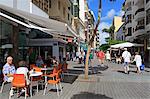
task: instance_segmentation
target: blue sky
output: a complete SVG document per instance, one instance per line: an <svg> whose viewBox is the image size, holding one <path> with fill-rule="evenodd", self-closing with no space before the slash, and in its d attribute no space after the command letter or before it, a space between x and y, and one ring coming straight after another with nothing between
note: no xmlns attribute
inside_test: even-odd
<svg viewBox="0 0 150 99"><path fill-rule="evenodd" d="M112 22L113 17L116 16L121 16L123 15L123 11L121 10L123 2L125 1L123 0L116 0L115 2L111 2L108 0L102 0L102 11L101 16L102 14L101 20L101 24L100 22L99 28L100 32L103 28L109 28ZM98 15L98 12L99 0L88 0L88 4L90 9L94 12L96 19ZM100 41L101 43L105 43L105 37L108 37L108 34L106 33L100 33Z"/></svg>

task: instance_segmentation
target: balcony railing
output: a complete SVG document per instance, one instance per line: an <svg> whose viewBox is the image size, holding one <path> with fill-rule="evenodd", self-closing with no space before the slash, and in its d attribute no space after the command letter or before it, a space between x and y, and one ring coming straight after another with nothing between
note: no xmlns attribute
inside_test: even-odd
<svg viewBox="0 0 150 99"><path fill-rule="evenodd" d="M145 28L144 24L143 26L136 26L136 27L135 31L143 29L145 29Z"/></svg>
<svg viewBox="0 0 150 99"><path fill-rule="evenodd" d="M150 16L146 16L146 25L150 24Z"/></svg>
<svg viewBox="0 0 150 99"><path fill-rule="evenodd" d="M135 13L135 15L140 12L144 11L146 9L143 8L138 9Z"/></svg>
<svg viewBox="0 0 150 99"><path fill-rule="evenodd" d="M146 2L147 4L150 0L146 0Z"/></svg>

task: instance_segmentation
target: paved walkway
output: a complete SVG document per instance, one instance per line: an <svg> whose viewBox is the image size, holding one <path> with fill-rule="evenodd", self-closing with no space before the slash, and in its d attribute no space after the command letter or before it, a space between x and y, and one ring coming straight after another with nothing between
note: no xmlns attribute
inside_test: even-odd
<svg viewBox="0 0 150 99"><path fill-rule="evenodd" d="M107 63L104 64L108 65L108 68L104 67L98 67L98 63L99 64L97 59L95 59L94 62L94 69L96 70L96 74L91 74L90 72L89 79L84 79L84 69L83 65L78 64L75 62L69 62L69 75L67 75L65 76L66 80L72 79L72 80L76 78L78 75L78 77L74 82L66 83L62 83L63 89L63 91L59 97L57 97L56 92L47 91L45 96L42 95L43 91L44 90L40 90L39 93L35 93L35 95L33 95L32 99L78 99L150 99L150 74L149 69L145 69L147 70L141 74L137 74L134 72L136 68L132 66L131 71L129 75L122 72L123 70L122 66L118 64L105 62ZM4 93L0 94L0 99L8 99L8 93L9 87L8 84L6 89L5 87ZM48 90L49 89L50 89L54 86L49 86ZM25 99L22 97L18 98L21 99Z"/></svg>

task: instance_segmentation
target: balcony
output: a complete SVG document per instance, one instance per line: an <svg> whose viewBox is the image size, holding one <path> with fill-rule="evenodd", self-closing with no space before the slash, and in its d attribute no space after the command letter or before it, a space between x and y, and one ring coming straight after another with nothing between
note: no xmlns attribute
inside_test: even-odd
<svg viewBox="0 0 150 99"><path fill-rule="evenodd" d="M134 19L137 21L137 20L145 17L145 9L143 8L139 8L141 9L138 9L135 13Z"/></svg>
<svg viewBox="0 0 150 99"><path fill-rule="evenodd" d="M150 1L150 0L146 0L146 4Z"/></svg>
<svg viewBox="0 0 150 99"><path fill-rule="evenodd" d="M150 8L150 0L146 0L145 10L146 8L146 10Z"/></svg>
<svg viewBox="0 0 150 99"><path fill-rule="evenodd" d="M143 25L139 26L136 26L135 32L134 33L134 37L138 37L136 36L142 35L146 33L145 30L145 26Z"/></svg>
<svg viewBox="0 0 150 99"><path fill-rule="evenodd" d="M135 31L142 30L140 29L145 29L145 26L143 25L139 26L136 26L136 27Z"/></svg>
<svg viewBox="0 0 150 99"><path fill-rule="evenodd" d="M134 37L132 36L127 36L126 35L125 40L130 42L134 41Z"/></svg>
<svg viewBox="0 0 150 99"><path fill-rule="evenodd" d="M135 15L138 13L142 12L146 9L143 8L138 9L135 13Z"/></svg>

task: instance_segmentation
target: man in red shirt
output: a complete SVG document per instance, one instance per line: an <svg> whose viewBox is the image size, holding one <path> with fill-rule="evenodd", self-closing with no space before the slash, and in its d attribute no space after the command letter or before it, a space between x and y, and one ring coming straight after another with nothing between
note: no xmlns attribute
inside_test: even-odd
<svg viewBox="0 0 150 99"><path fill-rule="evenodd" d="M101 49L97 54L97 56L100 62L101 66L105 66L104 65L105 54Z"/></svg>

